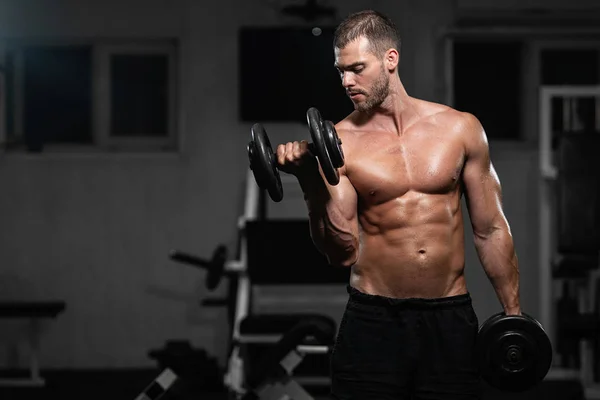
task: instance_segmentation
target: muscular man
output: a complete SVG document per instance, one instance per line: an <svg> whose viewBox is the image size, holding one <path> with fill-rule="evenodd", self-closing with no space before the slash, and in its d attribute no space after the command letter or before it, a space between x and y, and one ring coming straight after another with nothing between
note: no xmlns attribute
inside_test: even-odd
<svg viewBox="0 0 600 400"><path fill-rule="evenodd" d="M365 11L350 15L336 30L334 47L335 61L343 86L356 109L335 127L343 143L346 163L340 170L340 184L331 187L324 178L316 160L309 152L305 141L277 146L279 169L296 176L305 195L313 242L332 264L352 268L348 287L349 297L331 359L333 397L337 399L382 400L391 399L479 399L479 374L475 359L474 345L479 323L465 282L464 232L461 199L465 195L479 258L506 314L520 314L518 265L510 229L502 209L500 182L491 164L486 134L474 115L408 96L398 73L400 43L394 24L379 12Z"/></svg>

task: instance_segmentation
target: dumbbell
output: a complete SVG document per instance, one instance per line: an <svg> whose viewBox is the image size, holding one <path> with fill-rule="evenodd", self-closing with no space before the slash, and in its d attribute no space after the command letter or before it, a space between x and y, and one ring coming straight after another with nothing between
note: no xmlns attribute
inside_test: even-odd
<svg viewBox="0 0 600 400"><path fill-rule="evenodd" d="M225 245L219 245L213 252L213 254L210 260L206 260L196 256L177 250L173 250L169 252L169 258L175 261L207 270L206 283L207 290L213 291L219 284L225 273L225 265L228 255L227 249Z"/></svg>
<svg viewBox="0 0 600 400"><path fill-rule="evenodd" d="M530 389L541 381L548 374L552 361L552 346L550 340L541 324L532 317L524 313L520 315L506 315L502 312L494 315L484 322L479 330L477 341L477 352L482 376L489 385L498 389L509 392L520 392Z"/></svg>
<svg viewBox="0 0 600 400"><path fill-rule="evenodd" d="M324 175L329 184L335 187L339 182L339 174L338 169L344 165L344 157L339 137L332 122L328 120L323 120L319 111L315 107L310 107L306 115L312 141L308 146L310 151L318 160ZM267 190L272 200L279 203L283 198L283 189L277 163L276 157L265 129L259 122L251 127L251 139L247 147L249 162L258 186L262 189Z"/></svg>

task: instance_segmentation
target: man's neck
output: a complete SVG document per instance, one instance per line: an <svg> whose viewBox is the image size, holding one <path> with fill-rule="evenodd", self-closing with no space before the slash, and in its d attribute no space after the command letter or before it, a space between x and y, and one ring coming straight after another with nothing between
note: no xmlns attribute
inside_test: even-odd
<svg viewBox="0 0 600 400"><path fill-rule="evenodd" d="M390 92L387 98L377 107L365 114L365 122L368 122L371 126L375 126L379 127L383 130L396 133L399 137L412 122L417 114L414 104L411 98L407 93L398 76L391 78L390 85Z"/></svg>

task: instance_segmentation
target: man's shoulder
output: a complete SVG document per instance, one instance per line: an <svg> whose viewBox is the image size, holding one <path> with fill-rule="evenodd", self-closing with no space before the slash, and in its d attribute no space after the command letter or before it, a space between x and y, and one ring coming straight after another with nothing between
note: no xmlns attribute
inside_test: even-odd
<svg viewBox="0 0 600 400"><path fill-rule="evenodd" d="M458 110L447 105L423 100L419 100L421 107L425 111L422 115L431 122L442 125L446 128L450 128L454 131L460 132L466 129L470 129L480 124L478 119L472 114L468 112Z"/></svg>
<svg viewBox="0 0 600 400"><path fill-rule="evenodd" d="M359 130L356 121L357 116L356 112L353 112L347 116L343 119L337 122L334 126L339 136L342 140L350 135L355 135L358 130Z"/></svg>
<svg viewBox="0 0 600 400"><path fill-rule="evenodd" d="M468 141L473 140L477 141L486 136L479 119L471 113L458 110L448 106L442 105L433 107L431 113L425 117L428 121L448 133L452 133L457 137Z"/></svg>

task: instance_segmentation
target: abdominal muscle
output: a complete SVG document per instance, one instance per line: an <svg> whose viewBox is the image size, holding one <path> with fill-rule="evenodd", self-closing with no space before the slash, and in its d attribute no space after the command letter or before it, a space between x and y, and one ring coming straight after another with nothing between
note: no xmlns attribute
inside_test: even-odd
<svg viewBox="0 0 600 400"><path fill-rule="evenodd" d="M359 215L361 229L359 255L357 262L352 266L350 284L362 292L394 298L438 298L463 294L467 291L464 276L464 230L458 190L443 194L427 194L408 192L401 197L378 205L364 205Z"/></svg>

